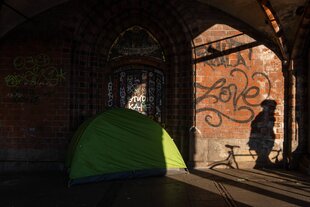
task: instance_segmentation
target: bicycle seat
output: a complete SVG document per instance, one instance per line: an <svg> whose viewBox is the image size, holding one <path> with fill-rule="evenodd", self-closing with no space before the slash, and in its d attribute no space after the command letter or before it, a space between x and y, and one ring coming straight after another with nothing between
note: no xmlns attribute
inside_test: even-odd
<svg viewBox="0 0 310 207"><path fill-rule="evenodd" d="M235 148L240 148L240 146L234 145L230 145L226 144L225 147L232 149Z"/></svg>

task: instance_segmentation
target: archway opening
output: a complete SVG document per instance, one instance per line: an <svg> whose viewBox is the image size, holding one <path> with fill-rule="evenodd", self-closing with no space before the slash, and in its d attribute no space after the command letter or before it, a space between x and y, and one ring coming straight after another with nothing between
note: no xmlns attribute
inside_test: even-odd
<svg viewBox="0 0 310 207"><path fill-rule="evenodd" d="M108 76L107 87L107 107L116 107L127 108L138 111L140 113L148 116L154 120L161 123L163 122L164 89L165 79L164 69L165 67L165 56L161 46L155 37L147 30L139 26L134 26L127 29L117 37L110 49L108 57L108 61L112 69L112 73Z"/></svg>

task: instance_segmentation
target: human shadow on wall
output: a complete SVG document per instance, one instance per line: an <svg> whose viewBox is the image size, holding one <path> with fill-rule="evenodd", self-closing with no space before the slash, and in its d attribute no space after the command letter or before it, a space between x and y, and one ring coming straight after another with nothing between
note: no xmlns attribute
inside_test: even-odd
<svg viewBox="0 0 310 207"><path fill-rule="evenodd" d="M274 165L270 160L269 156L274 146L275 139L275 135L273 130L275 121L274 113L276 108L276 101L265 99L261 104L262 110L254 119L251 124L251 131L248 143L249 148L250 152L255 150L255 155L257 156L256 163L254 168L260 168L271 167Z"/></svg>

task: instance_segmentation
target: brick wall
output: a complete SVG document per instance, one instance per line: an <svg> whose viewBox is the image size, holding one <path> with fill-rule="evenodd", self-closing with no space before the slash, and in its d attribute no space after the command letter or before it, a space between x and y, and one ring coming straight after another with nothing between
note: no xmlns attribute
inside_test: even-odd
<svg viewBox="0 0 310 207"><path fill-rule="evenodd" d="M275 101L276 107L273 118L263 118L264 122L273 125L275 144L281 146L283 135L283 79L281 62L273 52L265 46L270 40L261 41L248 37L254 33L247 26L218 11L198 2L156 1L133 0L116 2L112 1L76 1L63 4L37 16L31 22L27 22L19 26L0 40L0 88L1 92L0 123L0 160L5 163L9 161L28 162L63 162L68 144L75 130L85 119L105 110L107 99L107 78L115 69L107 59L109 50L119 34L135 24L145 28L158 40L166 55L166 63L161 68L165 76L163 118L167 129L179 148L185 159L205 166L212 161L224 158L228 154L224 144L240 145L242 153L248 154L248 142L251 136L256 137L264 133L264 129L251 130L251 124L262 110L261 102L266 99ZM249 156L245 156L245 161L256 162ZM17 170L17 165L6 165ZM265 127L270 136L270 127ZM23 163L20 168L28 168ZM237 29L226 25L235 25Z"/></svg>
<svg viewBox="0 0 310 207"><path fill-rule="evenodd" d="M191 50L190 39L184 31L184 24L169 4L165 4L164 1L108 1L98 1L85 2L81 1L63 4L37 16L32 21L24 23L1 39L0 44L1 72L0 80L1 96L1 104L0 159L4 164L1 169L18 169L27 168L28 163L41 162L63 162L68 144L74 132L84 120L105 110L107 101L107 78L115 69L107 60L109 50L117 37L125 30L135 25L143 27L150 31L160 43L165 53L166 61L161 69L164 73L166 84L164 90L165 95L163 120L167 129L186 158L188 149L186 144L188 129L192 124L192 82L188 82L187 76L191 77ZM21 164L12 164L13 161Z"/></svg>
<svg viewBox="0 0 310 207"><path fill-rule="evenodd" d="M68 123L69 119L68 113L69 109L68 89L67 85L68 75L65 67L65 63L59 55L59 39L55 35L55 31L50 32L44 25L37 21L37 26L30 23L22 25L13 32L1 39L0 54L1 71L0 76L1 103L0 112L1 116L0 121L0 151L1 169L6 168L20 169L27 168L31 165L27 162L51 162L43 166L52 165L58 168L53 162L62 160L68 141L69 127Z"/></svg>
<svg viewBox="0 0 310 207"><path fill-rule="evenodd" d="M235 153L244 155L235 157L241 161L253 161L260 158L259 154L271 153L271 149L278 149L282 148L283 137L284 97L284 80L281 62L277 56L269 49L249 36L229 26L222 24L216 24L196 37L194 41L195 45L193 53L195 59L196 81L196 125L198 133L197 142L206 142L199 146L196 153L193 157L193 159L204 164L218 160L225 159L229 148L224 146L228 144L238 146ZM203 141L198 139L208 139ZM204 151L208 151L207 155Z"/></svg>

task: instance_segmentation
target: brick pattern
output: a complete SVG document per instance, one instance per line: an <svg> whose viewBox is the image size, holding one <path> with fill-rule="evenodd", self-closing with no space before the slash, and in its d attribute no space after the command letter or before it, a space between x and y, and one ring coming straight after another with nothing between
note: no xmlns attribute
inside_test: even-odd
<svg viewBox="0 0 310 207"><path fill-rule="evenodd" d="M0 49L1 57L1 71L0 76L1 104L0 111L1 117L0 130L1 136L0 143L0 148L12 148L16 149L23 148L64 148L67 142L68 130L68 107L69 101L67 97L68 93L66 82L67 75L63 73L63 62L58 56L59 50L52 45L58 45L58 40L54 39L48 42L41 40L34 39L31 34L25 35L23 29L28 29L27 27L16 31L14 35L8 36L2 40ZM49 34L45 30L36 32L34 35L42 36L46 38ZM39 57L43 54L47 57L45 60Z"/></svg>
<svg viewBox="0 0 310 207"><path fill-rule="evenodd" d="M140 0L116 1L77 1L68 2L34 18L35 23L29 22L20 26L0 41L0 87L1 91L0 124L0 149L26 149L61 149L65 151L68 143L77 127L86 119L104 110L107 97L107 78L115 68L107 60L109 50L119 34L131 26L138 25L150 31L160 43L165 53L167 59L163 68L165 79L163 118L167 129L186 159L189 153L189 130L193 124L197 126L204 138L249 139L251 131L251 122L258 114L262 110L260 106L252 106L261 102L266 96L269 80L271 88L269 98L276 101L277 107L275 112L274 131L276 138L283 139L283 78L280 61L272 51L249 37L239 31L253 34L245 25L220 12L197 2L173 0L148 1ZM66 79L56 86L48 87L53 93L49 96L43 96L38 103L21 102L15 104L8 95L10 88L5 85L4 78L10 74L19 74L13 64L15 58L19 56L34 56L42 53L47 54L51 59L50 65L62 70ZM205 120L207 113L206 107L218 110L232 119L246 120L253 115L252 119L244 123L239 123L222 116L222 123L217 127L211 127ZM215 88L210 95L222 98L215 103L215 98L205 96L212 84ZM218 117L213 113L211 123L218 123ZM218 22L226 22L235 26L237 30ZM45 87L32 87L42 94Z"/></svg>
<svg viewBox="0 0 310 207"><path fill-rule="evenodd" d="M95 90L97 98L92 100L91 103L85 103L85 107L81 105L81 101L77 98L83 94L83 90L79 88L71 89L72 102L79 103L79 105L72 104L71 115L71 123L73 128L80 124L83 119L103 110L107 98L106 94L107 78L114 68L111 67L107 61L108 52L116 38L124 31L131 26L138 25L147 29L156 37L162 46L167 59L165 68L163 68L167 85L164 88L165 98L163 118L167 129L173 137L176 137L176 141L179 147L187 137L188 130L192 123L192 97L191 93L192 83L186 80L192 80L191 63L191 51L190 42L184 34L183 28L176 15L171 12L170 4L165 4L161 1L152 2L146 1L129 2L121 1L117 3L105 4L98 3L94 6L94 10L91 9L87 15L88 22L84 21L77 30L76 36L72 53L73 59L71 82L72 85L78 85L83 82L86 86L91 80L94 84L100 83L97 88L87 89L85 91ZM91 70L94 74L94 80L87 78L87 73ZM92 113L87 107L92 103L94 107ZM81 76L80 71L83 71ZM184 145L183 149L187 148Z"/></svg>
<svg viewBox="0 0 310 207"><path fill-rule="evenodd" d="M258 136L262 134L271 135L277 139L283 139L284 118L284 80L281 62L277 56L269 49L249 36L229 26L222 24L217 24L203 32L194 40L195 44L195 48L192 53L196 59L196 126L200 131L202 137L209 138L229 138L248 139L252 136ZM264 110L261 104L266 99L275 101L276 107L274 114L265 116L258 124L254 122L258 119L258 114ZM266 132L269 125L272 126L272 131ZM261 127L255 127L254 124L261 125Z"/></svg>
<svg viewBox="0 0 310 207"><path fill-rule="evenodd" d="M75 130L84 120L105 110L107 78L114 69L107 61L107 57L110 47L121 32L134 25L138 25L147 29L158 39L165 53L167 59L163 70L166 82L164 91L165 95L163 118L167 129L186 156L186 141L188 134L188 130L192 124L193 117L192 108L192 82L187 80L192 80L191 63L191 48L190 39L185 30L184 24L173 6L179 2L153 1L131 0L133 1L112 1L70 2L39 16L35 20L46 24L33 25L30 21L3 39L0 46L2 58L2 71L1 76L2 80L8 73L14 69L12 63L17 56L30 56L42 53L48 54L54 67L61 68L66 75L65 81L53 88L53 94L49 97L42 97L38 103L12 103L7 97L3 98L5 105L1 110L1 140L3 148L15 148L19 146L23 148L59 148L58 144L65 149ZM26 42L21 34L30 32ZM7 87L1 83L2 91L6 94ZM52 24L57 16L59 25ZM25 131L20 132L19 127Z"/></svg>

